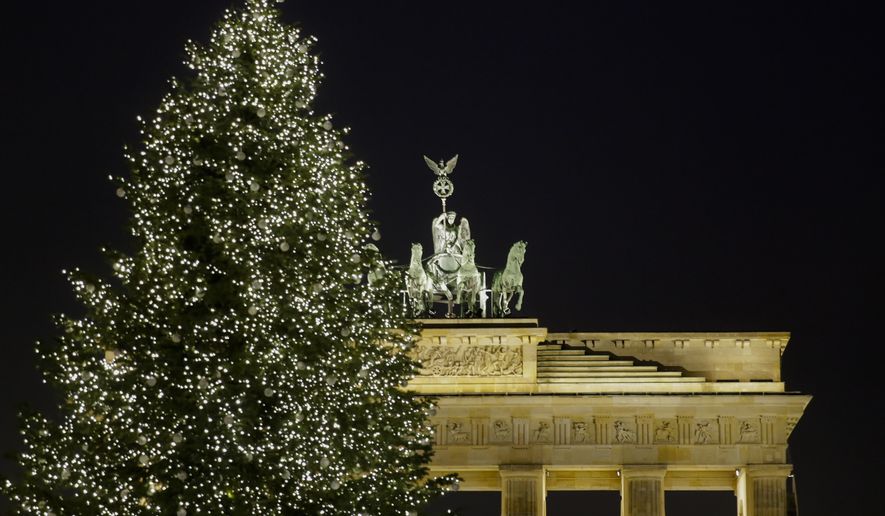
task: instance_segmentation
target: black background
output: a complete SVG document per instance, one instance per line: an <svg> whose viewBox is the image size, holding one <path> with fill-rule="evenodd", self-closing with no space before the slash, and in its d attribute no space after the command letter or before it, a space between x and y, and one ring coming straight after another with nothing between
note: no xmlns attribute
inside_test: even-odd
<svg viewBox="0 0 885 516"><path fill-rule="evenodd" d="M527 240L525 316L536 316L552 331L792 331L782 366L788 389L815 395L790 440L803 516L874 513L883 463L881 426L874 421L881 409L881 331L883 110L882 41L883 4L842 2L655 4L621 2L566 5L477 2L290 2L282 5L286 17L318 37L326 75L318 105L354 131L348 140L358 157L369 163L373 216L381 224L383 253L404 263L411 241L430 243L429 219L439 210L421 154L439 159L460 153L451 208L470 218L480 264L499 267L513 241ZM155 110L170 75L185 75L183 45L187 38L205 41L228 1L15 2L3 13L2 118L3 303L0 444L5 451L18 447L15 411L21 402L45 408L54 405L34 366L32 341L54 335L49 314L79 310L59 270L68 266L108 274L98 247L130 248L124 226L128 213L106 175L126 172L121 145L137 143L135 116ZM669 516L714 514L699 497L693 507L680 496L667 506ZM571 495L557 497L560 514L585 503ZM479 495L467 509L482 515L490 499Z"/></svg>

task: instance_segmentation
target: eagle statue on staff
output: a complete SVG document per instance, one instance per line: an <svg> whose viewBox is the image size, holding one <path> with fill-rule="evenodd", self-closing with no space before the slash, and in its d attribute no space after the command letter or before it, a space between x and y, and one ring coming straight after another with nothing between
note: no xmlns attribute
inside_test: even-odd
<svg viewBox="0 0 885 516"><path fill-rule="evenodd" d="M448 175L452 173L457 164L458 154L446 162L440 159L439 165L425 155L423 157L428 166L438 177L433 186L433 191L442 200L442 211L446 212L446 199L451 196L454 190L454 186Z"/></svg>

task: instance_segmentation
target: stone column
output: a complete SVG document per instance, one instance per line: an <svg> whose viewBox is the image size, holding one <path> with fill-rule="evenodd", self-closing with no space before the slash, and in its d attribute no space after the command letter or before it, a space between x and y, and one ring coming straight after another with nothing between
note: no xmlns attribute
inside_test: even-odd
<svg viewBox="0 0 885 516"><path fill-rule="evenodd" d="M621 516L665 516L664 501L664 489L663 485L666 468L650 466L626 466L621 469Z"/></svg>
<svg viewBox="0 0 885 516"><path fill-rule="evenodd" d="M736 489L736 493L738 508L738 516L787 516L787 491L786 480L792 470L792 465L758 465L748 466L740 469Z"/></svg>
<svg viewBox="0 0 885 516"><path fill-rule="evenodd" d="M546 516L546 471L542 466L532 465L502 465L499 470L501 477L502 492L501 505L501 516Z"/></svg>

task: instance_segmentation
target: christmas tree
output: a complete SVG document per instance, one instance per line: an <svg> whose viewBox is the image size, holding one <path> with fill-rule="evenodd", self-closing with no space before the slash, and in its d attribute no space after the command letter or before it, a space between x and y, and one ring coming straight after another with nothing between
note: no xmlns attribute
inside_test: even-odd
<svg viewBox="0 0 885 516"><path fill-rule="evenodd" d="M431 430L426 420L433 402L410 395L403 389L416 367L408 354L415 331L404 318L398 274L385 273L385 263L371 242L381 237L366 213L367 193L361 163L353 161L330 117L316 114L311 108L321 76L314 39L281 22L272 0L247 0L245 8L227 11L206 45L188 43L189 80L175 81L154 116L142 121L143 149L127 153L132 177L119 180L117 194L132 203L131 229L139 250L131 256L109 252L115 279L107 282L74 270L69 276L86 309L84 317L58 317L62 334L53 345L37 347L46 379L63 394L58 418L34 414L24 419L23 481L3 486L18 511L27 514L408 514L453 483L451 478L427 480Z"/></svg>

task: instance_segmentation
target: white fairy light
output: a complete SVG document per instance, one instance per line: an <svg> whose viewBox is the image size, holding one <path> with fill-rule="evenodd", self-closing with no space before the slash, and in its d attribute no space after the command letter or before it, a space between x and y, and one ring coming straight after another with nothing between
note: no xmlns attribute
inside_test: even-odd
<svg viewBox="0 0 885 516"><path fill-rule="evenodd" d="M228 514L248 508L256 513L397 514L420 507L450 482L419 481L430 454L429 403L400 389L413 375L412 342L399 301L400 278L394 271L380 276L371 289L362 278L384 264L379 255L362 252L366 240L381 237L366 208L368 197L362 163L347 161L346 129L334 129L331 117L311 111L322 75L313 39L280 22L275 0L245 0L246 8L227 11L206 45L189 43L187 66L194 77L175 85L151 116L139 117L143 147L127 153L132 178L118 180L116 194L132 206L131 232L141 247L133 255L112 257L116 283L95 280L76 271L66 273L86 307L84 318L58 317L63 331L58 347L38 348L42 359L54 365L45 375L65 392L60 423L38 416L27 420L21 463L34 489L11 489L9 498L21 513L66 514L84 506L93 514Z"/></svg>

